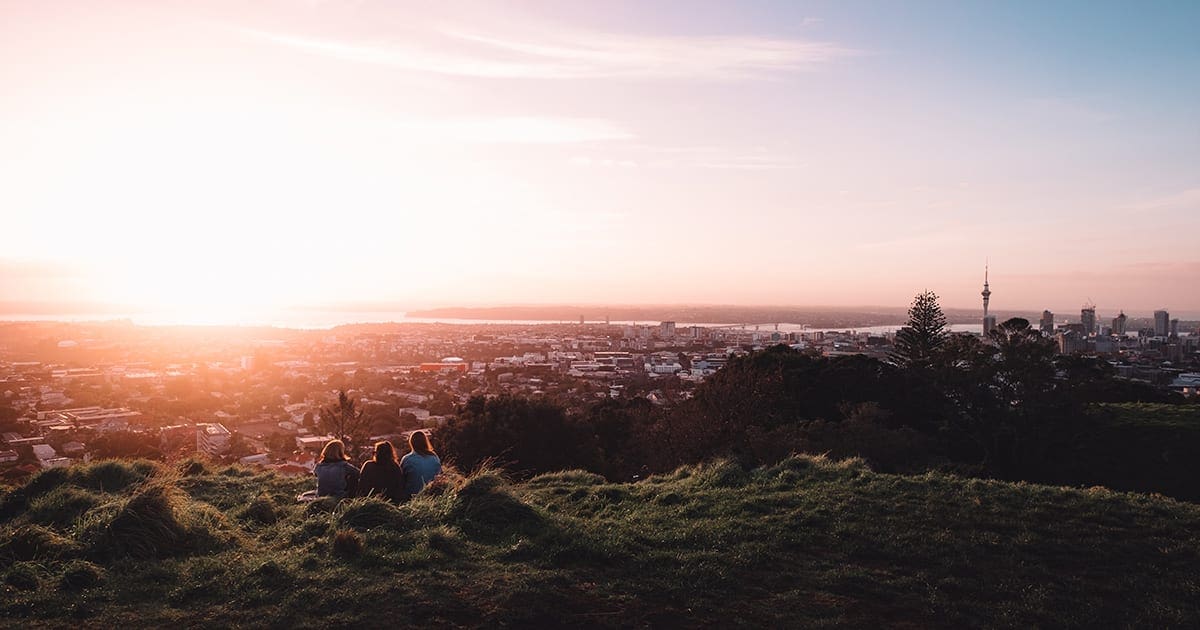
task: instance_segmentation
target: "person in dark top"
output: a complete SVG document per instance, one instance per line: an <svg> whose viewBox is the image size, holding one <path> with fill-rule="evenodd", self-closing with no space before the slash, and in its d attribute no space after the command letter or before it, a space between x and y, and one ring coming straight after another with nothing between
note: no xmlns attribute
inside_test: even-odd
<svg viewBox="0 0 1200 630"><path fill-rule="evenodd" d="M360 475L359 486L359 496L376 496L392 502L401 502L406 498L405 493L404 476L397 459L394 448L390 442L385 440L376 443L373 458L363 464Z"/></svg>
<svg viewBox="0 0 1200 630"><path fill-rule="evenodd" d="M334 439L328 442L323 449L320 458L320 462L314 467L314 473L317 478L317 496L332 496L340 498L353 497L360 472L347 460L351 459L345 453L345 447L343 441Z"/></svg>

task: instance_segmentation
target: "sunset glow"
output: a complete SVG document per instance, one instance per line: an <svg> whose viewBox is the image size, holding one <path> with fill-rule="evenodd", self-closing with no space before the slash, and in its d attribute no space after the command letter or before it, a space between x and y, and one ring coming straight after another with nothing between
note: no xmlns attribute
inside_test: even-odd
<svg viewBox="0 0 1200 630"><path fill-rule="evenodd" d="M1200 312L1199 283L1200 137L1200 15L1195 7L1078 4L980 7L919 3L909 7L847 3L458 3L326 2L203 2L3 3L0 8L0 199L7 238L0 260L0 302L107 304L207 321L231 321L285 307L370 302L410 307L525 303L906 304L917 291L935 288L949 306L974 306L985 260L990 260L995 307L1074 309L1090 298L1106 313L1169 307L1182 314Z"/></svg>

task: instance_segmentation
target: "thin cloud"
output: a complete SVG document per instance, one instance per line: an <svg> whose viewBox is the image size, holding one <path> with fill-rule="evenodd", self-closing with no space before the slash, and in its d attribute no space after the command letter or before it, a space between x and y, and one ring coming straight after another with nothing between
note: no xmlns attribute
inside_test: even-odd
<svg viewBox="0 0 1200 630"><path fill-rule="evenodd" d="M760 77L815 68L856 53L834 43L752 36L662 36L624 35L543 27L520 34L494 33L456 27L420 30L388 41L357 42L256 30L242 30L246 34L265 41L349 61L385 65L413 71L478 78L560 79L653 78L729 79Z"/></svg>
<svg viewBox="0 0 1200 630"><path fill-rule="evenodd" d="M635 167L730 170L774 170L804 168L804 164L788 156L775 154L762 149L748 151L708 146L682 147L658 146L631 146L622 148L623 156L604 155L600 156L576 155L569 160L572 165L587 167Z"/></svg>
<svg viewBox="0 0 1200 630"><path fill-rule="evenodd" d="M1144 212L1163 211L1186 211L1190 212L1200 210L1200 188L1191 188L1172 194L1152 199L1129 206L1126 209Z"/></svg>
<svg viewBox="0 0 1200 630"><path fill-rule="evenodd" d="M466 144L564 144L634 139L633 134L613 123L602 119L538 117L495 117L491 118L450 119L431 119L404 121L395 124L395 129L411 141L427 141L437 143L454 142Z"/></svg>

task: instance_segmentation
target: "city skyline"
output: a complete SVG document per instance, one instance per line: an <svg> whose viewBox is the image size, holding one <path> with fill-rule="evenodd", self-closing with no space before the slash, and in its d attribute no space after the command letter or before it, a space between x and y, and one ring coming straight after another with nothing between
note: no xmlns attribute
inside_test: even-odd
<svg viewBox="0 0 1200 630"><path fill-rule="evenodd" d="M0 201L10 237L0 258L0 303L82 302L195 314L202 321L298 306L389 302L411 308L505 304L688 304L905 305L922 289L934 290L950 308L977 308L984 259L990 267L993 310L1068 313L1093 300L1101 318L1169 309L1175 318L1200 315L1200 257L1194 244L1200 203L1200 69L1200 5L1090 3L977 5L828 3L449 3L440 6L378 2L156 3L124 1L89 7L70 3L0 3L0 86Z"/></svg>

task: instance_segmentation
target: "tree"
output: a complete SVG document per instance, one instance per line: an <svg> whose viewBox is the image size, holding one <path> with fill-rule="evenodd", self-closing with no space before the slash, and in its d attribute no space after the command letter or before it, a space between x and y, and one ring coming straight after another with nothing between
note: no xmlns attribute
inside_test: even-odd
<svg viewBox="0 0 1200 630"><path fill-rule="evenodd" d="M437 433L445 454L461 470L468 471L490 462L520 476L577 468L595 469L596 446L590 428L566 413L563 408L546 401L505 395L490 399L471 397Z"/></svg>
<svg viewBox="0 0 1200 630"><path fill-rule="evenodd" d="M364 432L367 427L363 410L357 408L354 400L348 396L345 390L339 390L336 404L320 409L320 428L337 438L352 444L365 437Z"/></svg>
<svg viewBox="0 0 1200 630"><path fill-rule="evenodd" d="M916 296L909 310L909 321L896 335L895 346L890 358L900 367L923 368L931 365L939 349L945 342L948 336L946 319L938 303L938 296L929 290Z"/></svg>

